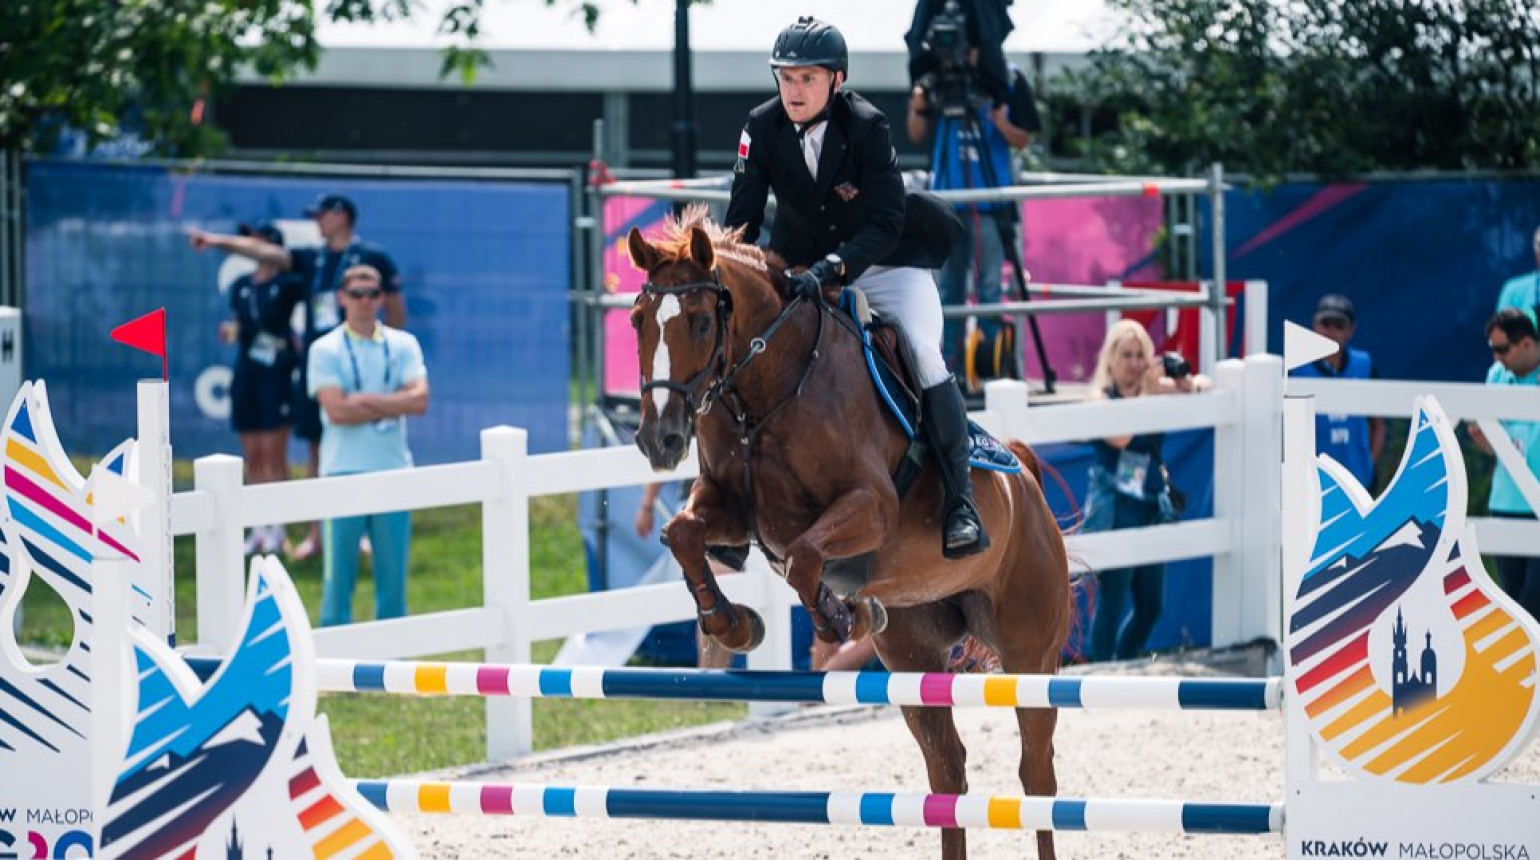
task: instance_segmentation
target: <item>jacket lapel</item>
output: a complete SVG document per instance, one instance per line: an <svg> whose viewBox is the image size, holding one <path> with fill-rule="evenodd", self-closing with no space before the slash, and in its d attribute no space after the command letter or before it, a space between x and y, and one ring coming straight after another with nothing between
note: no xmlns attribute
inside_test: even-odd
<svg viewBox="0 0 1540 860"><path fill-rule="evenodd" d="M833 185L839 166L842 162L847 146L847 140L839 125L831 121L827 123L820 153L816 186L817 200L825 199Z"/></svg>
<svg viewBox="0 0 1540 860"><path fill-rule="evenodd" d="M779 159L782 163L790 166L792 175L796 176L802 188L812 189L814 182L806 167L800 141L795 125L788 120L775 141Z"/></svg>

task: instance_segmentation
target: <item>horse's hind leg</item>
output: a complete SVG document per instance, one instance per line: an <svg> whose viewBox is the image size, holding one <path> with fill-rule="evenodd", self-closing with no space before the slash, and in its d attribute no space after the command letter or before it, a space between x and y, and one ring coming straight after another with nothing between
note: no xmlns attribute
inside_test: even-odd
<svg viewBox="0 0 1540 860"><path fill-rule="evenodd" d="M963 615L956 607L945 603L934 603L906 609L889 609L888 628L875 638L879 655L889 670L911 672L944 672L951 647L966 631ZM967 792L966 752L956 728L952 710L945 707L903 707L902 712L907 726L919 745L925 761L931 791L940 794L963 794ZM964 860L966 856L966 831L958 827L941 830L942 860Z"/></svg>
<svg viewBox="0 0 1540 860"><path fill-rule="evenodd" d="M1058 672L1064 639L1065 623L1056 618L1041 621L1024 619L1011 611L1012 605L996 606L994 618L995 631L991 631L1005 672L1015 674L1053 674ZM1057 708L1024 708L1015 710L1023 744L1019 776L1026 795L1052 798L1057 792L1053 739L1058 715ZM1056 857L1053 831L1037 831L1038 860L1051 860Z"/></svg>
<svg viewBox="0 0 1540 860"><path fill-rule="evenodd" d="M735 545L748 542L741 529L729 531L724 524L735 522L723 509L720 490L713 481L703 476L697 479L686 507L665 526L664 532L670 551L679 563L697 607L698 622L702 631L730 650L741 653L752 650L762 642L765 634L765 623L753 609L729 601L723 593L706 559L706 548L708 541Z"/></svg>

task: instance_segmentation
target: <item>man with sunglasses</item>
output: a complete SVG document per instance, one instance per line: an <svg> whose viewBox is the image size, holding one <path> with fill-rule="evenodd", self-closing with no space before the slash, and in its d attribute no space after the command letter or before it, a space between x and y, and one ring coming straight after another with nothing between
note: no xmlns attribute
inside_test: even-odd
<svg viewBox="0 0 1540 860"><path fill-rule="evenodd" d="M1335 354L1295 369L1290 374L1297 377L1351 379L1372 379L1378 377L1371 356L1367 351L1348 347L1356 328L1356 316L1353 302L1341 294L1326 294L1319 299L1312 321L1314 332L1339 344L1339 350ZM1385 436L1385 423L1382 417L1318 414L1316 428L1317 453L1328 455L1349 470L1363 487L1372 492L1375 488L1375 464L1383 448Z"/></svg>
<svg viewBox="0 0 1540 860"><path fill-rule="evenodd" d="M409 468L413 461L408 447L405 417L425 413L429 397L427 374L418 340L410 334L387 326L377 320L385 297L380 271L364 264L345 270L336 297L344 313L343 323L314 342L308 354L308 392L321 406L320 475L327 477ZM410 537L410 512L401 511L331 519L323 524L323 585L321 625L349 624L358 565L358 549L361 536L367 531L372 546L376 593L376 619L399 617L406 614L406 582Z"/></svg>
<svg viewBox="0 0 1540 860"><path fill-rule="evenodd" d="M1486 335L1494 360L1486 379L1487 385L1540 387L1540 340L1537 336L1535 319L1530 310L1507 306L1499 311L1487 322ZM1496 566L1503 590L1534 617L1540 618L1540 556L1496 556ZM1499 461L1494 470L1488 504L1489 515L1496 518L1536 519L1535 509L1525 497L1510 472ZM1540 477L1540 422L1503 421L1503 427L1525 461L1531 474ZM1475 444L1486 453L1494 453L1491 444L1475 422L1466 425Z"/></svg>

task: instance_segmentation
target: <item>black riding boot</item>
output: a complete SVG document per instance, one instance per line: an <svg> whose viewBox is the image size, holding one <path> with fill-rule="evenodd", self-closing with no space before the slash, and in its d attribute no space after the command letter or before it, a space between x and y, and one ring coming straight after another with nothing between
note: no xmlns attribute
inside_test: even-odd
<svg viewBox="0 0 1540 860"><path fill-rule="evenodd" d="M953 379L922 391L922 421L939 464L945 490L943 526L943 555L948 558L960 558L986 550L990 543L974 503L969 463L970 444L966 408L962 395Z"/></svg>

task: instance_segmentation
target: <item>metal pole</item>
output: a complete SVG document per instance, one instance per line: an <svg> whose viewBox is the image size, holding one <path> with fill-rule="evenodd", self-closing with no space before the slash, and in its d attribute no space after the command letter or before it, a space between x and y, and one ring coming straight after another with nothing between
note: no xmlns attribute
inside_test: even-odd
<svg viewBox="0 0 1540 860"><path fill-rule="evenodd" d="M588 256L589 220L583 216L586 197L582 181L582 171L574 170L569 183L569 214L574 231L570 258L571 272L569 281L570 309L574 330L572 358L574 362L573 374L578 384L576 397L579 413L576 431L580 443L587 425L587 404L591 402L590 387L590 369L588 365L588 339L590 335L589 315L592 311L587 299L591 277L585 264Z"/></svg>
<svg viewBox="0 0 1540 860"><path fill-rule="evenodd" d="M676 0L674 60L674 83L673 164L675 178L692 178L696 171L696 153L693 85L691 75L691 62L689 12L691 0Z"/></svg>
<svg viewBox="0 0 1540 860"><path fill-rule="evenodd" d="M586 221L590 267L587 289L593 300L584 302L584 313L589 319L591 339L589 346L590 364L594 380L594 405L604 400L605 356L605 312L602 302L607 286L603 259L605 240L604 205L600 171L604 169L604 121L596 118L593 128L593 157L587 194L588 210ZM609 489L599 490L595 528L595 561L601 583L608 584Z"/></svg>
<svg viewBox="0 0 1540 860"><path fill-rule="evenodd" d="M1211 203L1212 287L1209 295L1210 310L1213 314L1216 362L1228 358L1226 338L1226 255L1224 199L1224 171L1222 163L1216 163L1211 166L1209 194Z"/></svg>

